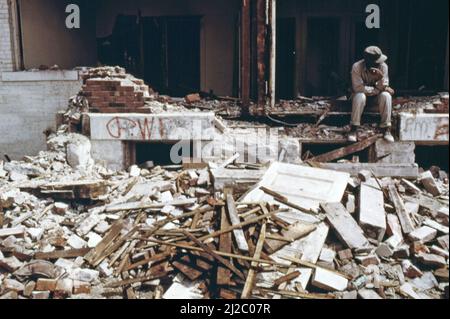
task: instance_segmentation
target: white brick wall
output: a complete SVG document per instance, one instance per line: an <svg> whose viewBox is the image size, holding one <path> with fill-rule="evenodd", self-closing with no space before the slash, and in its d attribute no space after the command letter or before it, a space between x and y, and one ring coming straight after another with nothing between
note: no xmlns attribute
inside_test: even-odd
<svg viewBox="0 0 450 319"><path fill-rule="evenodd" d="M69 98L77 93L81 88L81 81L40 81L18 82L0 82L0 156L7 154L14 159L21 159L24 155L36 156L38 152L46 149L46 141L43 131L49 128L55 129L55 118L58 111L67 109Z"/></svg>
<svg viewBox="0 0 450 319"><path fill-rule="evenodd" d="M0 0L0 72L7 71L13 71L13 58L11 41L10 22L8 0Z"/></svg>

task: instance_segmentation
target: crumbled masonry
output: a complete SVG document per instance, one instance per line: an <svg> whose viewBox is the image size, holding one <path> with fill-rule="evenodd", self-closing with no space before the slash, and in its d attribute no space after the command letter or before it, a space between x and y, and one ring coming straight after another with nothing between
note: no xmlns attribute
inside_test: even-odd
<svg viewBox="0 0 450 319"><path fill-rule="evenodd" d="M209 100L192 96L181 99L160 96L119 68L104 67L90 70L85 79L87 86L80 95L73 98L57 131L47 137L47 150L19 161L0 161L0 299L206 299L211 298L234 299L246 298L343 299L448 299L449 279L449 182L447 173L437 167L408 178L402 176L380 177L368 168L355 173L339 171L306 158L273 159L254 164L243 163L236 155L230 158L213 158L202 163L184 163L180 165L158 166L151 162L131 166L124 170L112 170L92 158L90 139L80 133L82 112L107 112L109 108L131 109L135 112L163 113L191 109L216 111L222 105L222 113L230 112L238 103L231 99ZM302 124L284 130L294 136L325 138L346 133L336 127ZM114 93L105 93L101 101L95 92L107 92L101 81L115 83L114 91L124 87L132 87L135 94L116 99ZM245 122L218 119L222 131L238 130ZM369 127L360 141L371 139L377 144L377 129Z"/></svg>

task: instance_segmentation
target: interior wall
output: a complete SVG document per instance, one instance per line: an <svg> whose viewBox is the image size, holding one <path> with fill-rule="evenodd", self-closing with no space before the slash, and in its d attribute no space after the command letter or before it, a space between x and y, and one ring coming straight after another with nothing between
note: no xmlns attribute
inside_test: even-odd
<svg viewBox="0 0 450 319"><path fill-rule="evenodd" d="M414 73L411 69L411 65L420 64L423 58L414 56L411 45L426 47L427 36L416 39L408 37L408 25L413 17L412 25L420 30L421 26L437 25L435 19L439 20L438 24L447 25L447 28L442 27L442 33L434 31L429 33L429 37L442 38L443 48L439 48L439 59L435 59L434 63L429 63L429 68L437 68L448 74L448 64L440 57L445 58L445 46L448 41L448 0L438 0L433 4L429 4L423 0L414 0L416 4L420 2L423 8L419 9L420 13L411 14L409 10L412 1L406 0L278 0L278 14L280 18L287 17L292 17L296 19L296 32L297 36L296 45L296 86L299 94L305 94L305 89L309 84L307 68L313 57L307 55L308 32L307 23L309 17L338 17L340 21L340 46L336 53L340 63L338 71L339 75L342 79L350 80L350 69L353 63L361 58L361 48L370 43L379 45L389 57L390 74L393 86L398 89L417 89L413 82ZM378 4L381 9L381 27L378 31L365 28L365 20L367 16L365 9L368 4ZM443 85L434 85L436 90L448 87L448 81L441 81ZM433 8L442 8L442 14L433 13ZM436 77L441 78L441 72L436 72ZM413 18L420 15L420 19Z"/></svg>
<svg viewBox="0 0 450 319"><path fill-rule="evenodd" d="M20 0L21 19L24 59L24 64L26 69L37 68L41 65L52 66L56 64L65 69L71 69L77 66L92 66L96 64L95 14L94 5L93 1L85 0L79 0L75 1L71 0ZM68 14L65 11L66 6L71 3L80 5L81 29L67 29L65 21Z"/></svg>
<svg viewBox="0 0 450 319"><path fill-rule="evenodd" d="M142 16L174 16L197 15L203 16L201 44L201 91L208 91L213 90L216 95L233 95L233 90L235 46L237 33L236 24L239 14L240 0L166 0L162 1L154 0L131 0L127 1L115 0L97 0L97 37L106 37L112 33L116 17L120 14L135 15L140 11Z"/></svg>

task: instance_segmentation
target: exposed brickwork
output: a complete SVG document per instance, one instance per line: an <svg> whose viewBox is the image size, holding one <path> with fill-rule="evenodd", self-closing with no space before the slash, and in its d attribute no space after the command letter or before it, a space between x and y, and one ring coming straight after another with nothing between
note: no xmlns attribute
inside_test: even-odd
<svg viewBox="0 0 450 319"><path fill-rule="evenodd" d="M11 36L10 20L9 11L8 0L0 0L0 73L6 71L13 71L13 58Z"/></svg>
<svg viewBox="0 0 450 319"><path fill-rule="evenodd" d="M119 109L125 111L141 108L145 106L145 98L149 96L149 87L145 85L143 80L137 79L126 73L124 69L120 68L99 68L90 70L87 74L83 75L83 82L82 95L86 97L89 103L90 109L102 112L107 112L113 109Z"/></svg>

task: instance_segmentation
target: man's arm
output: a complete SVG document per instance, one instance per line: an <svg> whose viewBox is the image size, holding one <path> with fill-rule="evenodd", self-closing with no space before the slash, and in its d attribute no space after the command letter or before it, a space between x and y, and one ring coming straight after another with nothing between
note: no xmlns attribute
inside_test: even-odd
<svg viewBox="0 0 450 319"><path fill-rule="evenodd" d="M377 82L376 87L378 89L381 91L385 91L389 86L389 71L388 67L386 63L383 63L381 66L381 71L383 75L383 77Z"/></svg>
<svg viewBox="0 0 450 319"><path fill-rule="evenodd" d="M352 69L351 75L352 79L352 85L354 93L363 93L367 95L368 96L372 96L380 94L380 90L372 86L367 86L364 81L362 77L361 72L358 67L358 65L354 65Z"/></svg>

